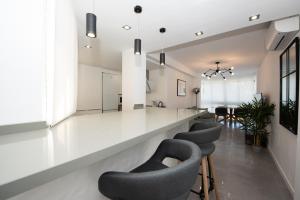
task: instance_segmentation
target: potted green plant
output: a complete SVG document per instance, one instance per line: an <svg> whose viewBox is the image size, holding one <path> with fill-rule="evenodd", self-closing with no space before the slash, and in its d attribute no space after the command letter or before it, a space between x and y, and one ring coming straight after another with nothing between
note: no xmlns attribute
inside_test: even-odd
<svg viewBox="0 0 300 200"><path fill-rule="evenodd" d="M267 129L268 124L272 123L270 117L274 115L274 113L275 105L262 100L258 100L255 98L252 102L248 103L243 103L240 107L241 112L240 115L242 120L240 121L242 125L242 129L244 129L246 134L246 144L247 142L247 138L249 141L249 136L252 140L252 142L255 146L260 147L262 146L265 147L267 146L267 136L269 133Z"/></svg>

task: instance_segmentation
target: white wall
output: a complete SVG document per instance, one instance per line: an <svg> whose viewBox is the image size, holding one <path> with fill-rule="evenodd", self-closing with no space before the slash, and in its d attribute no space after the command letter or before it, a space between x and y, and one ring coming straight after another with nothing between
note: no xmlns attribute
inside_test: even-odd
<svg viewBox="0 0 300 200"><path fill-rule="evenodd" d="M196 96L191 92L194 87L200 87L200 78L196 78L192 76L169 67L165 67L164 69L158 69L150 70L150 79L152 91L150 94L147 94L147 104L152 106L152 100L156 101L159 100L163 101L167 108L185 108L195 106ZM186 81L186 86L187 96L177 96L177 79L180 79ZM200 101L199 95L198 97L198 106Z"/></svg>
<svg viewBox="0 0 300 200"><path fill-rule="evenodd" d="M102 72L116 74L121 75L121 73L117 71L108 70L100 67L81 64L80 63L78 70L78 99L77 110L85 110L102 109Z"/></svg>
<svg viewBox="0 0 300 200"><path fill-rule="evenodd" d="M297 145L297 149L296 156L295 161L296 159L295 177L295 189L294 200L299 200L300 198L300 135L299 137L300 129L300 112L298 111L298 128ZM299 38L300 34L300 32L298 35Z"/></svg>
<svg viewBox="0 0 300 200"><path fill-rule="evenodd" d="M296 159L295 180L295 187L294 200L299 200L300 198L300 138L298 135L297 139L297 146ZM299 125L300 123L300 116L298 119L298 133L299 135L300 129Z"/></svg>
<svg viewBox="0 0 300 200"><path fill-rule="evenodd" d="M153 102L151 101L161 101L165 103L167 102L167 86L166 81L167 83L166 76L166 70L162 69L155 69L149 71L149 82L151 89L151 93L147 93L146 97L146 101L147 105L153 105Z"/></svg>
<svg viewBox="0 0 300 200"><path fill-rule="evenodd" d="M46 38L45 31L45 1L41 0L30 0L26 1L20 0L9 0L1 3L0 12L1 35L0 39L1 43L0 48L0 103L0 125L4 125L22 123L42 121L46 121L45 112L46 93L45 84L45 53L45 42Z"/></svg>
<svg viewBox="0 0 300 200"><path fill-rule="evenodd" d="M274 52L269 52L263 61L258 71L257 83L258 90L268 97L269 101L276 104L275 115L272 120L272 125L271 123L272 131L270 138L269 149L275 161L287 183L292 193L294 193L295 189L296 161L297 141L297 137L285 128L279 124L279 108L280 82L279 75L280 71L279 58L281 52L276 51ZM298 155L298 161L300 156Z"/></svg>
<svg viewBox="0 0 300 200"><path fill-rule="evenodd" d="M134 104L141 104L146 105L146 56L144 52L141 53L141 55L135 55L133 49L127 49L122 52L122 110L125 111L134 109Z"/></svg>
<svg viewBox="0 0 300 200"><path fill-rule="evenodd" d="M73 113L76 107L77 67L77 30L71 0L58 0L54 1L38 0L31 0L27 1L17 0L10 0L1 5L0 22L2 28L1 33L0 66L0 89L1 93L0 116L0 125L47 121L49 125L57 122Z"/></svg>
<svg viewBox="0 0 300 200"><path fill-rule="evenodd" d="M48 108L47 106L48 117L47 121L49 125L55 124L76 112L77 100L77 76L78 54L78 49L77 28L76 21L73 9L71 0L55 0L55 23L54 30L55 28L54 37L54 65L51 74L48 70L47 76L48 86L51 85L48 89L53 91L48 91L47 99L48 101Z"/></svg>

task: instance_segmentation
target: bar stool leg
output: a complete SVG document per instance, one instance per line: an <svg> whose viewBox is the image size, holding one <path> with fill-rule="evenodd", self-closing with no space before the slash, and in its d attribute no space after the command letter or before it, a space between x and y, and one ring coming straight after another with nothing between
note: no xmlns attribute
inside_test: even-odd
<svg viewBox="0 0 300 200"><path fill-rule="evenodd" d="M208 185L208 180L207 176L208 178L207 169L207 157L203 157L201 162L202 166L201 166L203 178L203 185L205 200L209 200Z"/></svg>
<svg viewBox="0 0 300 200"><path fill-rule="evenodd" d="M210 164L212 176L214 181L213 180L214 188L215 192L216 200L220 200L219 191L217 186L217 182L215 170L213 160L210 154L208 157L208 160Z"/></svg>

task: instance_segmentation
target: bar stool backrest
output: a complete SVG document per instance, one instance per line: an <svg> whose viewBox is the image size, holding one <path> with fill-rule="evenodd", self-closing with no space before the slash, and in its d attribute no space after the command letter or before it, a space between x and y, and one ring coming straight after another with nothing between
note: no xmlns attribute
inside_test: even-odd
<svg viewBox="0 0 300 200"><path fill-rule="evenodd" d="M197 122L199 123L194 123L190 128L190 134L198 135L198 144L202 144L211 143L219 139L222 129L223 124L222 126L220 123L214 122Z"/></svg>
<svg viewBox="0 0 300 200"><path fill-rule="evenodd" d="M153 171L136 173L114 172L107 172L100 176L98 184L100 192L111 199L116 200L184 200L188 198L188 196L197 176L199 166L199 162L201 158L201 152L197 145L193 144L192 142L180 140L169 139L163 141L148 162L153 163L161 162L167 157L176 158L183 162L173 167Z"/></svg>

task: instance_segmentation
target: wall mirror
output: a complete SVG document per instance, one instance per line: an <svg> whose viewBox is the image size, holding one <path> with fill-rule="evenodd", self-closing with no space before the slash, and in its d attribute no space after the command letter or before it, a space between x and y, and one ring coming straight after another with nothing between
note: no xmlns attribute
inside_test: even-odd
<svg viewBox="0 0 300 200"><path fill-rule="evenodd" d="M284 51L280 56L280 124L286 128L294 134L297 134L298 122L298 106L299 84L299 39L297 36L293 41Z"/></svg>

